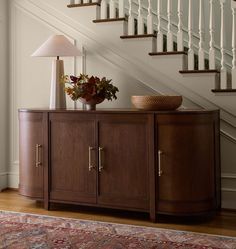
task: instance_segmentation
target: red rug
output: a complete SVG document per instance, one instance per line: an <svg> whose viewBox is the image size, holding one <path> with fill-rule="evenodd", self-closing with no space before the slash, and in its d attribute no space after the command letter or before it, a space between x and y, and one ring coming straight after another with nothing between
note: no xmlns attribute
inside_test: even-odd
<svg viewBox="0 0 236 249"><path fill-rule="evenodd" d="M154 228L115 224L100 222L61 218L52 217L10 212L0 211L0 248L15 249L73 249L77 248L82 249L125 249L129 248L142 249L193 249L236 249L236 238L201 234L188 232Z"/></svg>

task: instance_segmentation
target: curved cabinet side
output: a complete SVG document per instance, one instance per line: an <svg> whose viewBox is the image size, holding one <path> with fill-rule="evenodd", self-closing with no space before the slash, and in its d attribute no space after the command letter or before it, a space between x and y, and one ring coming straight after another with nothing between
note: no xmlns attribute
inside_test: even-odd
<svg viewBox="0 0 236 249"><path fill-rule="evenodd" d="M159 170L158 183L158 205L157 212L160 213L180 215L191 215L199 213L205 213L213 211L219 207L218 190L219 180L217 177L219 168L218 163L219 159L218 150L216 150L216 141L215 130L217 126L217 112L213 113L184 115L157 115L156 121L157 141L157 156L159 160L157 160L157 166Z"/></svg>
<svg viewBox="0 0 236 249"><path fill-rule="evenodd" d="M22 195L38 199L43 199L43 113L19 112L19 142L20 148L19 148L20 178L19 191Z"/></svg>

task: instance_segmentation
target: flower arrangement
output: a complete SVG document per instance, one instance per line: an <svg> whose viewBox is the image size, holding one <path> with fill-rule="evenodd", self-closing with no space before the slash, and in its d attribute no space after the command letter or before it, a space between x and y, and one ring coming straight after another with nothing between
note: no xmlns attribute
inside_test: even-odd
<svg viewBox="0 0 236 249"><path fill-rule="evenodd" d="M111 101L113 99L117 99L116 93L120 90L111 83L112 80L109 80L105 77L100 78L96 76L91 76L91 77L85 74L80 74L78 77L74 76L63 76L63 83L69 85L65 87L65 91L71 98L71 99L75 101L79 99L79 100L83 99L82 100L83 103L87 101L88 102L94 99L98 100L100 104L104 99L106 99Z"/></svg>

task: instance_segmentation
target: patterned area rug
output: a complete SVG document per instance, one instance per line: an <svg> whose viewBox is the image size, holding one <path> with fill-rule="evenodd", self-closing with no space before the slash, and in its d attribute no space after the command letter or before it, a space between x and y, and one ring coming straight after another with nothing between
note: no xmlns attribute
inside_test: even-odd
<svg viewBox="0 0 236 249"><path fill-rule="evenodd" d="M42 216L20 213L0 211L0 248L15 249L73 249L77 248L82 249L127 249L131 248L140 249L177 249L221 249L225 248L236 249L236 238L209 235L187 232L163 229L124 225L90 221Z"/></svg>

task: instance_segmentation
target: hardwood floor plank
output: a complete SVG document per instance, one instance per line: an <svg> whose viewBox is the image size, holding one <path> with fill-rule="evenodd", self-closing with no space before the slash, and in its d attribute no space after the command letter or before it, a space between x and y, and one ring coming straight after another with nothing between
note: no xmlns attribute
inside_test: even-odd
<svg viewBox="0 0 236 249"><path fill-rule="evenodd" d="M96 209L87 207L60 205L54 205L50 211L43 209L43 203L37 202L28 198L19 195L17 191L7 190L0 193L0 210L31 213L34 214L45 215L69 218L92 220L100 221L144 226L189 231L212 234L231 236L236 237L236 212L223 210L213 217L202 217L198 219L189 219L177 218L162 216L159 219L159 223L152 223L149 219L149 215L144 214L129 212L114 211L101 209Z"/></svg>

